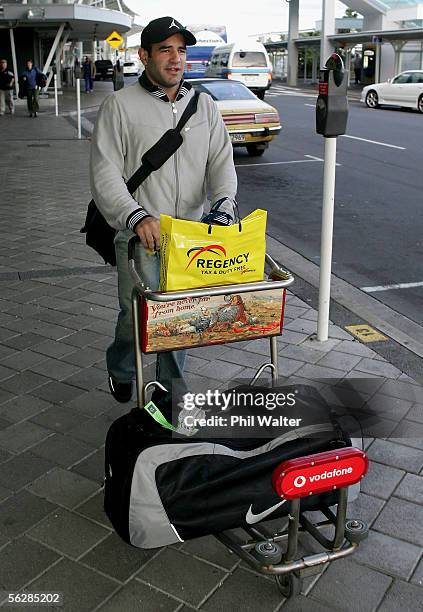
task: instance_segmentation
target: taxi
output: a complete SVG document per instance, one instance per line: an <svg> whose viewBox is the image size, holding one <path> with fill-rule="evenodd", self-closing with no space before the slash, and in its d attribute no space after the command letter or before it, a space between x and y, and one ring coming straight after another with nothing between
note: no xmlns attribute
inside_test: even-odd
<svg viewBox="0 0 423 612"><path fill-rule="evenodd" d="M274 138L279 134L281 127L278 111L274 107L259 99L242 82L224 79L203 78L205 79L187 79L197 91L209 94L216 102L230 136L233 146L238 147L246 147L249 156L261 156Z"/></svg>

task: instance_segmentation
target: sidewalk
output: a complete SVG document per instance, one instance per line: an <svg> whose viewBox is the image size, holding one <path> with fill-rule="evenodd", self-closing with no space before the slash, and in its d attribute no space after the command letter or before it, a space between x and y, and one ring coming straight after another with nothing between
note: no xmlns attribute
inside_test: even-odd
<svg viewBox="0 0 423 612"><path fill-rule="evenodd" d="M119 406L107 391L104 352L112 337L117 311L116 273L102 264L79 233L89 198L88 172L89 140L76 140L75 128L65 119L42 111L37 119L28 118L20 106L13 117L1 117L3 197L1 201L0 294L0 591L63 592L65 612L189 611L225 612L234 608L254 612L359 612L415 612L423 609L423 388L407 375L408 369L398 367L380 355L379 345L362 345L341 327L331 324L329 341L319 344L314 338L317 312L308 301L295 296L296 288L288 295L284 333L278 340L281 374L306 383L316 378L362 378L362 392L375 405L390 409L391 439L367 439L371 470L362 485L362 492L348 514L367 521L371 527L370 537L351 558L333 563L316 578L305 580L305 592L292 602L283 601L272 579L255 574L210 536L159 550L142 551L125 545L113 531L102 509L103 454L105 434L112 421L135 404ZM254 342L190 350L187 366L189 380L210 379L218 386L237 377L249 378L267 355L267 343ZM152 376L152 357L148 358L147 376Z"/></svg>

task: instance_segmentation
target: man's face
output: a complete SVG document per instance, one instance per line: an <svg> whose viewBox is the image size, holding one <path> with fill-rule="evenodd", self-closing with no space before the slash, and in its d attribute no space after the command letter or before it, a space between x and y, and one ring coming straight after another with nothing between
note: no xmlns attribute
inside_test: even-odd
<svg viewBox="0 0 423 612"><path fill-rule="evenodd" d="M3 71L7 69L7 61L3 60L0 60L0 70Z"/></svg>
<svg viewBox="0 0 423 612"><path fill-rule="evenodd" d="M26 65L27 65L28 70L31 70L33 65L34 64L30 61L28 61Z"/></svg>
<svg viewBox="0 0 423 612"><path fill-rule="evenodd" d="M146 73L149 79L154 83L165 89L170 89L176 87L182 79L186 60L186 45L184 37L180 34L176 34L161 42L153 44L150 55L144 48L139 48L139 56L145 67Z"/></svg>

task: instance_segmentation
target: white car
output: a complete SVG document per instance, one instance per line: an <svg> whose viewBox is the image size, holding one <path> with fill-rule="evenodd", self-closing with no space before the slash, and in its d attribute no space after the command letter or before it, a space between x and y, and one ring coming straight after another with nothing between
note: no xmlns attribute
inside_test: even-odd
<svg viewBox="0 0 423 612"><path fill-rule="evenodd" d="M126 77L127 76L131 75L138 76L139 72L139 67L137 63L133 61L127 61L129 62L124 62L123 67L123 73Z"/></svg>
<svg viewBox="0 0 423 612"><path fill-rule="evenodd" d="M368 107L373 109L385 104L416 109L423 114L423 70L409 70L401 73L386 82L369 85L363 88L361 96L361 102L364 102Z"/></svg>

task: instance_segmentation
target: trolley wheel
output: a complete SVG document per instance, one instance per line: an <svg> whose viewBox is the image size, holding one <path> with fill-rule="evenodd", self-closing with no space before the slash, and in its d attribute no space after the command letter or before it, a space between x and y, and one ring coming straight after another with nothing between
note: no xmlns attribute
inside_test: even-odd
<svg viewBox="0 0 423 612"><path fill-rule="evenodd" d="M345 525L345 537L352 543L358 543L362 541L368 537L368 525L363 521L357 519L353 519L347 521Z"/></svg>
<svg viewBox="0 0 423 612"><path fill-rule="evenodd" d="M282 549L280 545L271 541L263 541L256 544L253 554L263 565L275 565L281 562L282 556Z"/></svg>
<svg viewBox="0 0 423 612"><path fill-rule="evenodd" d="M292 598L298 596L300 593L302 588L303 580L294 573L289 573L285 574L277 575L275 577L278 588L281 594L286 598Z"/></svg>

